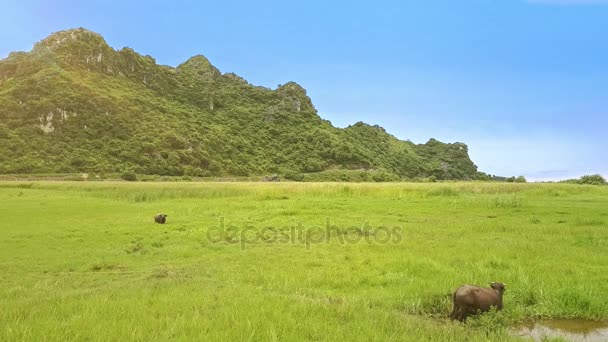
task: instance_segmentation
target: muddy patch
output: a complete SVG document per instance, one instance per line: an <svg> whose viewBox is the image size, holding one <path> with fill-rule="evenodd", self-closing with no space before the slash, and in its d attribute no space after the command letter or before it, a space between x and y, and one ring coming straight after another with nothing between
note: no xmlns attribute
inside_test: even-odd
<svg viewBox="0 0 608 342"><path fill-rule="evenodd" d="M583 320L545 320L543 321L525 323L513 329L514 334L518 336L536 341L543 341L548 338L560 338L568 341L585 342L608 341L608 322L602 322Z"/></svg>

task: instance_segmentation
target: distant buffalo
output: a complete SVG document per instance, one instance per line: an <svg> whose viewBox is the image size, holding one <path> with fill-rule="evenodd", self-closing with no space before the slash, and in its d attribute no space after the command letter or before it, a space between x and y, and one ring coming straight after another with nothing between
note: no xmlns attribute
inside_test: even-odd
<svg viewBox="0 0 608 342"><path fill-rule="evenodd" d="M280 177L278 175L274 174L275 175L269 176L264 177L264 181L269 182L278 182L280 181Z"/></svg>
<svg viewBox="0 0 608 342"><path fill-rule="evenodd" d="M163 214L159 214L154 217L155 222L160 224L164 224L166 223L166 219L168 215Z"/></svg>
<svg viewBox="0 0 608 342"><path fill-rule="evenodd" d="M460 321L465 321L469 315L473 315L479 312L485 312L489 311L491 307L495 307L500 311L503 307L503 294L506 290L506 284L497 282L490 283L490 288L485 288L469 285L462 285L454 292L452 297L453 303L453 310L449 317L452 319L457 319Z"/></svg>

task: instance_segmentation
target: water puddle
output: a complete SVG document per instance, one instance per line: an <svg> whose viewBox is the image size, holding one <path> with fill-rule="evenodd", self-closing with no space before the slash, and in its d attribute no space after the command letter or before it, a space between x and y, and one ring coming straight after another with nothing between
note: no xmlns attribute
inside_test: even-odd
<svg viewBox="0 0 608 342"><path fill-rule="evenodd" d="M513 330L515 335L525 338L532 339L535 341L541 341L545 338L561 338L568 341L579 342L594 342L599 341L604 342L608 341L608 322L602 322L583 320L543 320L545 321L532 322L520 325Z"/></svg>

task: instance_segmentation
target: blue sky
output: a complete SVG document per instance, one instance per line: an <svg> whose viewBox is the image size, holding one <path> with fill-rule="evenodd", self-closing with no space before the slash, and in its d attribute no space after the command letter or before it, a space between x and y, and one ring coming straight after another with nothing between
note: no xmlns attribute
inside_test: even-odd
<svg viewBox="0 0 608 342"><path fill-rule="evenodd" d="M422 143L433 137L443 141L467 143L473 160L483 172L502 175L523 175L532 180L548 180L575 177L588 173L608 174L608 139L604 133L608 128L608 0L520 0L318 1L212 1L170 2L140 1L10 1L4 2L0 14L0 57L4 58L12 50L31 50L33 43L58 30L81 26L101 33L112 47L130 46L140 53L154 56L159 63L175 66L195 54L204 54L223 72L235 72L254 84L272 87L293 80L305 87L322 117L341 127L360 121L380 125L399 138Z"/></svg>

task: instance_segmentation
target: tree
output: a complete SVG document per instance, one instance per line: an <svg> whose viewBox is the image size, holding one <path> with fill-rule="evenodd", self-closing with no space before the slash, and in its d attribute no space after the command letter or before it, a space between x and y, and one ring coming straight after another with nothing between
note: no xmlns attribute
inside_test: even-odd
<svg viewBox="0 0 608 342"><path fill-rule="evenodd" d="M124 180L129 181L137 181L137 177L136 173L130 170L126 170L121 174L121 178Z"/></svg>
<svg viewBox="0 0 608 342"><path fill-rule="evenodd" d="M582 184L599 185L603 185L607 184L607 183L606 179L602 176L598 174L593 174L595 175L585 175L581 177L579 182Z"/></svg>
<svg viewBox="0 0 608 342"><path fill-rule="evenodd" d="M518 183L526 183L527 181L525 177L523 176L517 176L519 177L515 178L515 182Z"/></svg>

